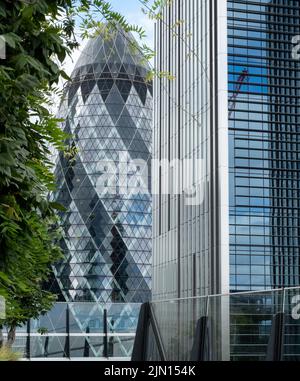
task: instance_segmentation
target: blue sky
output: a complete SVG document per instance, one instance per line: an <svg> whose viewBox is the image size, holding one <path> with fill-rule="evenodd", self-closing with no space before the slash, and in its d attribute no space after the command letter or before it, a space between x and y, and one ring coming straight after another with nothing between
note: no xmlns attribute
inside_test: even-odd
<svg viewBox="0 0 300 381"><path fill-rule="evenodd" d="M140 4L139 0L110 0L111 3L115 10L120 12L124 14L129 13L139 12L141 7L141 2Z"/></svg>
<svg viewBox="0 0 300 381"><path fill-rule="evenodd" d="M137 24L141 26L146 30L147 36L147 43L153 46L154 22L147 17L142 11L141 8L143 7L139 0L110 0L111 3L114 9L122 14L127 18L129 22L133 24Z"/></svg>

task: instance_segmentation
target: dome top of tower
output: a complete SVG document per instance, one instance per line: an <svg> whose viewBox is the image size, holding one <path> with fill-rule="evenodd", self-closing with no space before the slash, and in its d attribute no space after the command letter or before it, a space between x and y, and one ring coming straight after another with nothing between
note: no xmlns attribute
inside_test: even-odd
<svg viewBox="0 0 300 381"><path fill-rule="evenodd" d="M147 75L149 72L150 68L132 34L124 32L121 28L109 28L104 26L97 37L90 39L83 50L76 64L71 76L71 81L67 82L64 91L66 97L63 98L69 107L78 94L80 93L85 104L96 86L102 97L104 103L110 95L109 94L117 89L125 103L130 95L131 89L135 89L143 105L145 106L148 89L152 98L152 84Z"/></svg>
<svg viewBox="0 0 300 381"><path fill-rule="evenodd" d="M104 26L97 37L89 39L76 64L71 77L73 78L79 75L84 75L88 73L92 64L94 73L98 73L102 72L104 67L108 65L111 72L119 72L121 65L126 65L128 69L131 68L138 67L145 70L145 75L149 68L135 39L132 34L126 32L120 28L115 29Z"/></svg>

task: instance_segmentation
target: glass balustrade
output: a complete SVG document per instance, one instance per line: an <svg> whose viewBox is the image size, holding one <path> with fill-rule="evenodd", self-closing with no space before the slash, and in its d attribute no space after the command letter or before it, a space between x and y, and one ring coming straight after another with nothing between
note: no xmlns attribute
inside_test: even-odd
<svg viewBox="0 0 300 381"><path fill-rule="evenodd" d="M141 305L135 304L60 303L55 304L51 311L28 323L24 327L18 327L14 349L27 358L69 358L73 359L90 358L130 359L136 339L145 341L143 359L157 361L164 359L170 361L188 361L192 360L205 361L262 361L278 359L289 361L300 361L300 287L256 292L249 292L162 301L149 302L149 318L142 327L141 333L137 330Z"/></svg>
<svg viewBox="0 0 300 381"><path fill-rule="evenodd" d="M140 304L117 304L113 303L105 305L96 303L83 303L76 302L72 303L57 303L53 306L52 310L35 320L32 320L22 327L18 328L13 349L25 357L33 359L42 358L69 358L73 359L88 358L111 358L130 359L134 342L136 329L139 316ZM4 331L4 337L8 334Z"/></svg>
<svg viewBox="0 0 300 381"><path fill-rule="evenodd" d="M195 349L199 361L262 361L278 359L285 360L300 360L300 288L292 288L257 292L236 293L228 295L219 295L154 302L150 303L150 316L146 340L144 360L162 360L161 353L165 356L164 360L171 361L189 361L195 358ZM158 333L159 341L154 334L155 329Z"/></svg>

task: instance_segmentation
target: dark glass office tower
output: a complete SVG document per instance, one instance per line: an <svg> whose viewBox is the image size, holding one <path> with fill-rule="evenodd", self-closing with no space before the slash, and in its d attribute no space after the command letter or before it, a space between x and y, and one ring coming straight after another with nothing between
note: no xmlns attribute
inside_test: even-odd
<svg viewBox="0 0 300 381"><path fill-rule="evenodd" d="M96 38L90 40L81 55L71 76L71 82L67 84L58 116L66 120L62 124L62 128L70 137L67 142L70 148L69 154L65 155L60 153L56 162L56 173L58 189L51 197L67 209L61 213L63 222L64 238L61 243L65 256L64 260L56 265L54 270L56 278L66 301L94 301L102 303L122 302L131 303L139 303L149 300L151 284L151 227L152 223L151 202L151 169L147 172L151 159L152 127L152 84L145 79L149 70L132 37L119 29L104 31Z"/></svg>
<svg viewBox="0 0 300 381"><path fill-rule="evenodd" d="M300 285L300 255L299 251L300 241L300 177L299 154L300 143L299 130L299 98L300 94L299 87L299 63L291 58L289 50L284 45L291 34L297 36L300 31L299 21L300 13L300 3L295 2L290 4L273 1L267 10L271 13L269 17L269 29L273 31L269 33L270 59L270 93L271 113L270 117L272 173L272 239L272 261L271 286L275 288ZM289 25L289 37L284 33L281 23ZM283 5L290 6L285 8L280 7ZM283 49L279 55L278 49Z"/></svg>
<svg viewBox="0 0 300 381"><path fill-rule="evenodd" d="M299 248L300 177L299 156L300 151L299 124L299 62L292 58L292 37L300 34L300 1L275 0L273 1L228 1L228 69L229 99L235 98L235 102L231 104L229 125L230 187L230 258L231 266L230 289L236 291L287 287L300 285ZM243 71L247 71L244 80L239 87L238 81Z"/></svg>
<svg viewBox="0 0 300 381"><path fill-rule="evenodd" d="M195 186L199 169L198 158L203 160L201 171L202 201L197 205L188 205L185 194L162 193L167 177L172 189L172 172L167 175L156 164L154 181L153 260L154 267L153 290L154 298L181 297L294 286L300 284L300 255L299 251L300 225L300 198L299 61L292 58L293 37L300 34L300 2L296 0L189 0L182 2L177 0L162 9L162 20L158 21L156 31L158 51L156 62L157 70L170 71L176 80L157 79L155 96L154 157L161 160L190 159ZM184 182L184 171L179 168L176 175L180 183Z"/></svg>

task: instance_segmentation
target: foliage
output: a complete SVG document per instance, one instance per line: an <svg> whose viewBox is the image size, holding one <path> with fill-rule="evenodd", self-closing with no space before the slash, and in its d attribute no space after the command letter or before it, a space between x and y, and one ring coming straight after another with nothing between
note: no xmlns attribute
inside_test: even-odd
<svg viewBox="0 0 300 381"><path fill-rule="evenodd" d="M143 6L142 10L150 19L155 20L159 20L162 18L162 14L161 10L166 6L170 6L171 5L173 0L153 0L155 1L147 0L139 0Z"/></svg>
<svg viewBox="0 0 300 381"><path fill-rule="evenodd" d="M61 132L56 119L49 113L49 95L63 73L59 68L58 62L62 62L70 51L77 46L73 36L74 23L68 16L66 12L67 7L72 5L71 1L65 0L57 1L43 0L26 2L5 0L0 3L0 33L6 41L6 58L0 62L0 80L1 84L0 95L0 294L6 298L7 308L6 324L11 327L23 324L27 319L37 317L41 312L49 309L55 299L53 295L42 289L41 284L48 279L51 268L51 264L61 258L61 251L58 245L60 234L55 209L56 205L47 200L47 193L55 188L55 181L50 160L50 145L58 149L64 149L65 135Z"/></svg>
<svg viewBox="0 0 300 381"><path fill-rule="evenodd" d="M40 327L39 329L38 327L37 333L41 334L39 335L44 335L48 334L48 329L45 327Z"/></svg>
<svg viewBox="0 0 300 381"><path fill-rule="evenodd" d="M0 348L0 361L17 361L21 358L21 354L14 352L8 347L5 345Z"/></svg>

